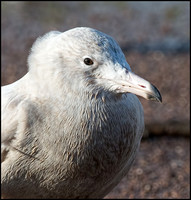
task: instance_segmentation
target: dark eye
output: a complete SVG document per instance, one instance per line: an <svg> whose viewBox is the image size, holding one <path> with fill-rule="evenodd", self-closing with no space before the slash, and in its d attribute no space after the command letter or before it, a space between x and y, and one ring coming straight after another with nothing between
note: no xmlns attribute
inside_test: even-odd
<svg viewBox="0 0 191 200"><path fill-rule="evenodd" d="M88 65L93 65L94 64L92 60L89 58L85 58L84 61L85 64Z"/></svg>

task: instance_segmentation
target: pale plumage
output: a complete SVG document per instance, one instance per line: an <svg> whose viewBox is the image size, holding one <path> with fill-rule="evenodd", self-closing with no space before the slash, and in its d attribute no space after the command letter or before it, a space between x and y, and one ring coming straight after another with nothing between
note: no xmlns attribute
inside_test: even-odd
<svg viewBox="0 0 191 200"><path fill-rule="evenodd" d="M109 36L94 29L81 27L69 30L63 33L55 31L47 34L36 41L31 50L28 61L29 71L24 77L12 84L2 87L2 174L1 178L2 186L2 194L4 198L102 198L115 186L128 171L136 155L144 129L144 123L143 110L140 102L134 94L147 98L161 101L160 93L153 85L132 73L118 44Z"/></svg>

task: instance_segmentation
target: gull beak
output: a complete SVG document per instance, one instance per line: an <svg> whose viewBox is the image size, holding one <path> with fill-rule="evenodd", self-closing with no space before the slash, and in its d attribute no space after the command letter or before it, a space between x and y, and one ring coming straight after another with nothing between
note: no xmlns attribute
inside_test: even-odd
<svg viewBox="0 0 191 200"><path fill-rule="evenodd" d="M115 91L118 93L132 93L136 95L141 96L146 99L155 101L162 102L162 97L158 89L153 85L149 82L138 76L132 72L126 69L126 70L123 71L123 75L121 74L119 79L119 76L114 79L109 79L114 85Z"/></svg>

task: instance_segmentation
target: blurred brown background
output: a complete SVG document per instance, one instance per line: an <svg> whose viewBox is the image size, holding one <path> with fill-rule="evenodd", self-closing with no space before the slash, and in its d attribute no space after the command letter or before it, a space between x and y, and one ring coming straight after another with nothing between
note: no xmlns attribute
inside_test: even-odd
<svg viewBox="0 0 191 200"><path fill-rule="evenodd" d="M2 32L2 51L1 84L4 85L11 83L22 77L27 71L27 58L32 44L36 38L52 30L64 31L76 27L85 26L94 28L110 35L117 40L125 54L128 62L134 72L153 83L161 92L163 99L163 104L144 100L140 98L144 108L145 118L145 132L138 155L129 173L105 198L190 198L190 49L189 45L190 41L190 1L148 2L130 2L126 1L100 2L76 2L70 1L56 2L52 1L34 2L11 2L1 1L2 18L1 22Z"/></svg>

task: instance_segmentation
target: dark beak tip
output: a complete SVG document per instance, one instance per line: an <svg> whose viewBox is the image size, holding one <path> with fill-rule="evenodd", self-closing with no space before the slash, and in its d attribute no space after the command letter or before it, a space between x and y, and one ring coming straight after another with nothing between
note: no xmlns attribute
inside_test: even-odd
<svg viewBox="0 0 191 200"><path fill-rule="evenodd" d="M153 85L152 85L154 89L156 94L157 94L156 97L159 102L162 103L162 97L158 89Z"/></svg>
<svg viewBox="0 0 191 200"><path fill-rule="evenodd" d="M161 94L159 99L160 103L162 103L162 98Z"/></svg>
<svg viewBox="0 0 191 200"><path fill-rule="evenodd" d="M162 102L162 97L158 89L157 88L158 95L158 99L160 102L161 104Z"/></svg>

